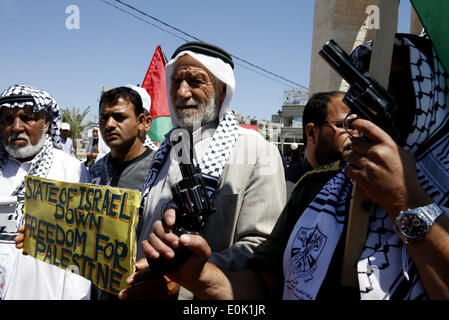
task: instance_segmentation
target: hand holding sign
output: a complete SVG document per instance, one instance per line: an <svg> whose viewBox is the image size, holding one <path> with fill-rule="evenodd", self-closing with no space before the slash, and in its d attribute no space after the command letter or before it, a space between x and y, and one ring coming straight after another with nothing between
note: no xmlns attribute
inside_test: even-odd
<svg viewBox="0 0 449 320"><path fill-rule="evenodd" d="M117 294L123 289L127 287L126 279L134 272L135 266L136 240L135 231L138 218L138 211L140 203L140 192L136 190L121 189L103 186L75 183L68 183L29 176L25 180L25 226L19 229L25 232L24 236L18 235L15 240L18 247L23 246L23 252L43 261L65 269L73 267L78 270L80 275L92 281L94 285L110 293Z"/></svg>
<svg viewBox="0 0 449 320"><path fill-rule="evenodd" d="M14 238L14 242L16 243L16 248L19 249L23 249L24 242L25 236L25 225L23 225L18 228L18 230L19 234Z"/></svg>

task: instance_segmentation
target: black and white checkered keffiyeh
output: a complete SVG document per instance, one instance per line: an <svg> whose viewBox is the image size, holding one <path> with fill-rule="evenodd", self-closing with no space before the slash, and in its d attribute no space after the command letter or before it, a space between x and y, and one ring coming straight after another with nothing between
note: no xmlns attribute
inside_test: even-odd
<svg viewBox="0 0 449 320"><path fill-rule="evenodd" d="M217 188L220 176L230 156L237 138L239 125L235 118L232 110L228 110L224 118L219 124L212 137L212 139L205 153L198 163L202 173L209 195L213 196ZM151 168L146 181L142 190L142 194L141 209L159 173L167 158L172 147L170 139L170 131L156 153L153 159Z"/></svg>
<svg viewBox="0 0 449 320"><path fill-rule="evenodd" d="M352 183L345 175L342 170L322 188L298 220L292 232L285 250L283 259L284 275L284 285L283 300L315 300L325 277L334 252L343 230L345 218L349 205L352 187ZM336 163L337 168L340 163Z"/></svg>
<svg viewBox="0 0 449 320"><path fill-rule="evenodd" d="M147 134L143 145L143 146L148 148L154 151L158 150L159 147L154 143L148 135Z"/></svg>
<svg viewBox="0 0 449 320"><path fill-rule="evenodd" d="M419 181L426 191L438 205L449 208L449 88L448 75L438 59L433 46L428 42L430 48L422 48L411 38L403 37L397 35L395 45L408 47L410 51L410 65L411 75L416 101L416 109L411 132L408 136L404 148L410 151L416 159L416 167ZM364 250L358 264L359 281L362 299L425 299L426 297L416 266L409 255L402 241L393 230L393 224L387 213L381 208L373 207L371 214L367 239Z"/></svg>
<svg viewBox="0 0 449 320"><path fill-rule="evenodd" d="M62 120L62 115L59 107L53 97L48 92L26 85L13 85L3 92L0 96L0 107L8 107L12 108L17 107L21 108L31 104L28 102L1 102L1 98L12 98L15 96L31 96L34 101L33 105L35 113L41 110L45 110L51 121L48 133L53 142L53 144L56 148L60 142L60 138L58 120Z"/></svg>
<svg viewBox="0 0 449 320"><path fill-rule="evenodd" d="M46 177L53 161L53 150L54 146L59 144L59 129L57 121L61 118L60 110L55 100L45 91L24 85L13 85L0 95L0 108L5 107L13 108L17 107L22 108L31 104L34 108L34 113L44 109L49 116L51 121L48 133L46 135L46 141L43 147L33 159L28 174L40 177ZM17 221L17 227L23 224L23 201L18 203L15 214L10 216L9 219ZM4 147L0 138L0 175L2 175L9 156ZM13 192L10 196L18 196L23 199L25 186L23 181ZM16 96L31 96L33 101L22 101L18 102L13 99ZM3 241L11 242L14 236L13 234L7 235L0 230Z"/></svg>

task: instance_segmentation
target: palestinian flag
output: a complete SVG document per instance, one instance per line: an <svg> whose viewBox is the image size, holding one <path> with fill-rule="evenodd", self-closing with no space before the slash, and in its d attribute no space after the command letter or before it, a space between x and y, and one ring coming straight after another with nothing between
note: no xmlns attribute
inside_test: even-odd
<svg viewBox="0 0 449 320"><path fill-rule="evenodd" d="M151 103L150 116L153 118L151 127L147 134L154 142L160 143L164 140L164 136L168 131L172 129L172 125L166 91L166 86L165 67L166 61L160 46L158 46L154 54L141 87L146 89L151 97Z"/></svg>
<svg viewBox="0 0 449 320"><path fill-rule="evenodd" d="M449 16L449 1L445 0L411 0L411 2L426 31L426 32L431 39L440 60L448 73L449 71L449 43L448 39L449 23L448 14Z"/></svg>

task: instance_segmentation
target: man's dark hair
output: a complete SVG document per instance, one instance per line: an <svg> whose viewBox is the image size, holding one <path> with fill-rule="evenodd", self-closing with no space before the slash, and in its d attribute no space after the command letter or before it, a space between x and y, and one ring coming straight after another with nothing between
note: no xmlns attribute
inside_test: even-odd
<svg viewBox="0 0 449 320"><path fill-rule="evenodd" d="M315 94L310 98L305 106L302 119L303 129L303 136L304 146L307 142L305 128L308 123L312 123L318 126L322 125L327 121L328 111L328 104L332 98L340 95L344 95L345 93L341 91L331 91L327 92L320 92Z"/></svg>
<svg viewBox="0 0 449 320"><path fill-rule="evenodd" d="M130 88L126 87L118 87L102 93L99 104L100 109L102 104L115 105L118 101L119 97L129 101L134 105L134 110L137 117L142 113L146 114L145 113L146 110L144 110L141 97L137 92Z"/></svg>

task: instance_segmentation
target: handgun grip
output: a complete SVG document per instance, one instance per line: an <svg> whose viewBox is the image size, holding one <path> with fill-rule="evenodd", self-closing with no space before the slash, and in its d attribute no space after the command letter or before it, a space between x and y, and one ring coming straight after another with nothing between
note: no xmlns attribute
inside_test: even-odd
<svg viewBox="0 0 449 320"><path fill-rule="evenodd" d="M172 249L174 251L174 255L173 259L167 259L163 257L160 257L156 259L151 259L147 257L147 261L150 267L152 273L157 276L161 276L168 273L172 271L181 265L187 260L191 253L189 249L181 245L178 248ZM197 233L186 232L178 233L177 229L173 227L172 231L179 236L184 233L197 234Z"/></svg>

